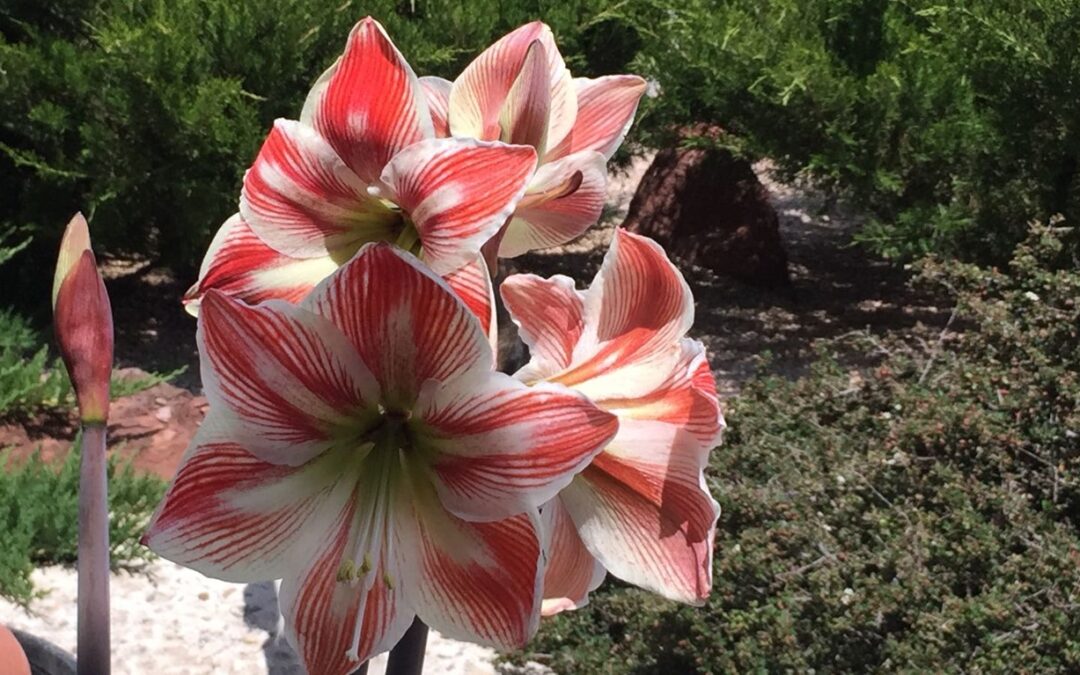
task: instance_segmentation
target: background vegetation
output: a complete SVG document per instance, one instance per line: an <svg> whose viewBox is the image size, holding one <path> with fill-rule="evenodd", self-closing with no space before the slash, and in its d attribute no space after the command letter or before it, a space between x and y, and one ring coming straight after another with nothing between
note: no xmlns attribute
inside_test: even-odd
<svg viewBox="0 0 1080 675"><path fill-rule="evenodd" d="M365 13L379 17L419 73L453 77L486 43L523 22L540 17L552 25L574 71L582 76L633 70L658 81L660 96L647 100L632 139L648 147L671 143L676 129L691 122L715 122L732 132L726 143L752 156L769 156L788 174L802 173L869 208L874 217L862 235L879 252L908 257L931 251L1002 261L1022 237L1025 222L1059 213L1074 221L1079 210L1080 62L1072 48L1080 38L1080 6L1070 0L764 0L573 0L555 3L538 0L273 0L240 4L226 0L78 0L62 3L8 0L0 4L0 180L7 190L0 202L0 235L35 238L5 275L37 282L70 213L82 208L93 220L96 241L114 254L150 256L190 276L215 228L235 209L238 181L275 117L296 115L310 82L341 50L349 27Z"/></svg>
<svg viewBox="0 0 1080 675"><path fill-rule="evenodd" d="M36 455L24 462L15 465L7 453L0 451L0 595L19 604L28 604L41 593L33 585L31 573L35 567L50 564L72 564L77 560L79 453L73 450L60 467L47 464ZM155 476L135 474L129 466L111 460L108 467L110 527L110 553L112 564L118 568L135 566L152 558L153 554L138 542L156 506L164 494L165 483Z"/></svg>
<svg viewBox="0 0 1080 675"><path fill-rule="evenodd" d="M716 540L713 595L704 609L677 605L609 581L587 607L547 622L525 656L544 659L558 672L638 674L757 672L1058 672L1080 669L1080 330L1080 261L1067 250L1079 234L1039 228L1017 252L1006 272L932 259L921 264L923 282L944 285L956 294L957 321L970 323L962 337L946 335L937 344L884 344L864 336L868 352L881 355L877 367L848 372L831 360L827 344L813 374L794 382L770 377L752 382L731 403L728 414L731 432L710 459L711 488L723 507Z"/></svg>

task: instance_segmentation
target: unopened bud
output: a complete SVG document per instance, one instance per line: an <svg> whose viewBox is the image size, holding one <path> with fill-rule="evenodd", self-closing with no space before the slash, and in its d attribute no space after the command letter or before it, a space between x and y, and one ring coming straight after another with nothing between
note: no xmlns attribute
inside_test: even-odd
<svg viewBox="0 0 1080 675"><path fill-rule="evenodd" d="M87 223L82 214L76 214L69 223L61 243L52 293L55 334L76 395L82 421L86 423L104 423L107 419L109 403L109 388L113 357L113 326L110 303L91 248Z"/></svg>

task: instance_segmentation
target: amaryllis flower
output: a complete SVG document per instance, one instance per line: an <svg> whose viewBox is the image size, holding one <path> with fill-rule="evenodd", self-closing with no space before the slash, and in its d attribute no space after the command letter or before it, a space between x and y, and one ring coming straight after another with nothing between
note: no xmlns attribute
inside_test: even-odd
<svg viewBox="0 0 1080 675"><path fill-rule="evenodd" d="M588 291L576 291L572 280L559 275L546 280L532 275L511 275L500 288L504 300L531 352L531 361L514 376L528 383L559 383L584 393L598 406L618 416L621 425L615 439L542 511L551 536L549 565L544 590L546 614L581 606L603 577L605 569L622 579L675 600L701 604L710 590L712 547L719 509L704 483L703 468L723 426L714 380L701 343L684 337L693 320L693 299L684 280L654 241L618 229L601 268Z"/></svg>
<svg viewBox="0 0 1080 675"><path fill-rule="evenodd" d="M253 302L271 298L295 300L304 296L333 269L350 259L364 243L387 240L416 253L439 275L450 276L463 267L483 265L478 256L481 246L496 233L515 208L537 163L533 147L465 139L436 139L427 103L415 74L377 22L367 17L353 29L342 57L316 82L299 121L278 119L244 179L239 214L225 222L207 253L199 281L185 297L192 312L207 291L215 288ZM481 270L468 275L479 280Z"/></svg>
<svg viewBox="0 0 1080 675"><path fill-rule="evenodd" d="M528 23L505 36L479 55L453 83L436 77L420 77L437 134L535 146L541 162L502 237L497 255L510 258L534 249L560 245L576 237L597 221L603 209L607 176L606 163L618 147L630 125L646 83L641 77L628 75L572 79L554 40L551 29L541 22Z"/></svg>
<svg viewBox="0 0 1080 675"><path fill-rule="evenodd" d="M529 387L492 369L490 348L477 321L444 282L412 256L388 244L370 244L325 280L299 306L276 300L252 306L213 290L202 299L198 335L202 375L211 409L144 538L158 554L217 578L242 581L282 578L281 601L288 636L312 674L346 673L372 656L393 647L416 616L445 635L506 648L524 643L537 627L543 570L537 506L553 498L615 434L618 420L578 393L554 383Z"/></svg>

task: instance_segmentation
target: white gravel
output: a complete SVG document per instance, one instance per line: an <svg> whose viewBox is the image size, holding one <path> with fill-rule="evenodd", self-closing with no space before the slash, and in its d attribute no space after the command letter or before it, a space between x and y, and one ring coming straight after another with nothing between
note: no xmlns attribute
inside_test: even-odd
<svg viewBox="0 0 1080 675"><path fill-rule="evenodd" d="M274 636L277 620L277 601L273 583L237 584L212 579L167 561L159 560L150 565L148 574L114 574L111 581L113 674L118 675L265 675L302 675L304 671L287 642ZM54 566L34 570L33 581L36 587L49 593L25 610L0 598L0 623L36 634L74 653L75 646L76 574L73 568ZM498 672L493 665L494 650L445 638L433 631L429 638L424 670L425 675L494 675ZM384 675L386 655L373 660L369 675Z"/></svg>

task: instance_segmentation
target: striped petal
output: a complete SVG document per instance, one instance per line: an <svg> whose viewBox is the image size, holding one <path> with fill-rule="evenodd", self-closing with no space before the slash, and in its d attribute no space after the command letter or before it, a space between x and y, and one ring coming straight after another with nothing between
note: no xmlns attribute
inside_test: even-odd
<svg viewBox="0 0 1080 675"><path fill-rule="evenodd" d="M503 108L515 82L518 78L530 46L538 41L545 55L550 91L550 110L547 127L546 141L550 148L560 143L573 126L577 108L577 98L572 79L559 52L550 28L541 22L532 22L521 27L501 38L478 56L453 83L449 98L449 121L451 133L455 136L478 138L482 140L495 140L502 137L503 130L500 123Z"/></svg>
<svg viewBox="0 0 1080 675"><path fill-rule="evenodd" d="M551 379L583 392L594 401L643 395L660 385L681 353L679 342L692 324L694 311L692 295L683 277L667 258L662 248L652 240L619 229L616 233L602 265L585 296L584 309L585 328L573 354L573 366Z"/></svg>
<svg viewBox="0 0 1080 675"><path fill-rule="evenodd" d="M341 62L341 57L338 57L333 64L324 71L316 80L313 84L305 100L299 117L299 121L306 125L314 127L314 123L315 114L323 97L331 79L337 70Z"/></svg>
<svg viewBox="0 0 1080 675"><path fill-rule="evenodd" d="M550 616L567 610L578 609L587 604L589 594L601 584L606 574L605 569L587 549L579 536L571 518L558 498L542 508L542 521L547 541L545 548L548 560L543 583L542 616Z"/></svg>
<svg viewBox="0 0 1080 675"><path fill-rule="evenodd" d="M368 194L366 185L341 160L330 145L312 128L292 120L278 120L244 179L240 205L240 214L261 240L279 252L292 257L332 257L339 262L346 260L366 241L392 239L400 228L400 217Z"/></svg>
<svg viewBox="0 0 1080 675"><path fill-rule="evenodd" d="M477 523L460 519L443 509L429 487L414 480L414 491L407 507L396 514L400 545L395 549L398 565L404 570L403 591L419 618L445 636L504 649L519 647L535 634L539 622L540 586L543 574L541 540L535 511L495 522Z"/></svg>
<svg viewBox="0 0 1080 675"><path fill-rule="evenodd" d="M719 444L720 436L725 424L721 411L716 389L716 384L707 360L704 346L699 341L686 338L680 341L680 356L669 371L666 378L655 390L639 397L608 398L603 401L603 408L616 415L622 420L651 420L668 424L686 431L697 443L701 452L707 452Z"/></svg>
<svg viewBox="0 0 1080 675"><path fill-rule="evenodd" d="M486 262L483 255L477 255L473 262L467 264L442 277L447 284L464 303L479 321L481 328L486 334L494 356L498 353L497 319L495 311L494 285Z"/></svg>
<svg viewBox="0 0 1080 675"><path fill-rule="evenodd" d="M305 555L329 533L324 524L344 509L352 487L339 482L339 474L325 462L316 461L300 467L271 464L257 457L233 440L219 417L213 411L198 431L142 541L159 555L212 577L232 581L257 581L282 577L296 555Z"/></svg>
<svg viewBox="0 0 1080 675"><path fill-rule="evenodd" d="M486 372L492 365L491 349L478 321L447 284L411 255L386 244L373 244L365 247L350 261L316 288L301 306L325 317L340 328L381 386L383 404L410 409L425 380L433 379L443 382L476 371Z"/></svg>
<svg viewBox="0 0 1080 675"><path fill-rule="evenodd" d="M371 418L377 418L378 387L371 374L342 333L324 318L278 300L251 307L216 291L208 293L202 301L197 336L204 389L211 406L227 411L237 430L237 440L256 457L277 464L299 465L350 438Z"/></svg>
<svg viewBox="0 0 1080 675"><path fill-rule="evenodd" d="M432 76L419 77L420 85L426 97L428 106L432 121L436 138L445 138L450 136L448 117L449 96L452 83L444 78Z"/></svg>
<svg viewBox="0 0 1080 675"><path fill-rule="evenodd" d="M641 97L646 89L646 82L636 75L613 75L594 79L576 78L574 84L577 97L577 113L572 130L557 147L553 147L546 157L549 161L587 150L598 152L609 160L623 140L632 123Z"/></svg>
<svg viewBox="0 0 1080 675"><path fill-rule="evenodd" d="M562 245L578 237L599 220L605 202L607 182L605 158L596 152L586 151L540 166L518 206L502 240L499 250L499 257L515 257L529 251Z"/></svg>
<svg viewBox="0 0 1080 675"><path fill-rule="evenodd" d="M415 74L377 21L368 17L357 24L351 33L344 53L314 107L313 119L314 126L337 152L346 165L368 185L375 182L390 159L402 149L422 139L434 137L434 130L424 94Z"/></svg>
<svg viewBox="0 0 1080 675"><path fill-rule="evenodd" d="M519 335L528 347L531 357L531 361L514 375L517 379L529 383L557 374L571 365L574 349L584 330L584 294L577 290L573 279L560 275L546 279L533 275L517 274L506 278L500 288L504 304L519 328Z"/></svg>
<svg viewBox="0 0 1080 675"><path fill-rule="evenodd" d="M674 600L695 604L703 603L711 588L712 550L719 507L706 488L702 472L707 457L684 429L663 422L624 420L614 441L559 495L590 552L616 577Z"/></svg>
<svg viewBox="0 0 1080 675"><path fill-rule="evenodd" d="M201 266L198 281L188 290L183 299L184 307L190 313L196 316L203 296L210 290L216 290L251 304L276 299L297 304L324 278L338 267L330 257L294 258L280 253L263 242L239 215L235 213L221 226L211 243Z"/></svg>
<svg viewBox="0 0 1080 675"><path fill-rule="evenodd" d="M364 661L390 649L400 640L415 616L404 600L402 585L392 581L400 577L397 567L383 555L379 555L363 581L345 577L352 568L347 564L357 547L357 535L353 526L357 511L345 509L333 524L333 534L324 538L319 546L310 547L303 567L282 579L280 603L285 620L286 636L297 652L309 673L344 675L352 672Z"/></svg>
<svg viewBox="0 0 1080 675"><path fill-rule="evenodd" d="M551 104L551 88L546 55L542 43L535 39L528 48L520 70L508 93L501 110L499 123L501 129L500 140L510 143L528 145L535 147L539 156L543 156L545 148Z"/></svg>
<svg viewBox="0 0 1080 675"><path fill-rule="evenodd" d="M533 509L549 501L581 471L615 434L618 424L615 417L595 407L584 397L563 387L542 383L529 387L506 375L491 372L443 384L431 383L421 394L413 415L420 420L414 439L418 447L432 455L431 470L440 499L450 512L473 521L491 521Z"/></svg>
<svg viewBox="0 0 1080 675"><path fill-rule="evenodd" d="M535 169L536 155L532 147L480 142L466 139L434 139L414 144L394 157L382 175L385 196L400 206L412 219L422 243L424 260L438 274L447 274L472 261L484 243L495 234L514 209Z"/></svg>

